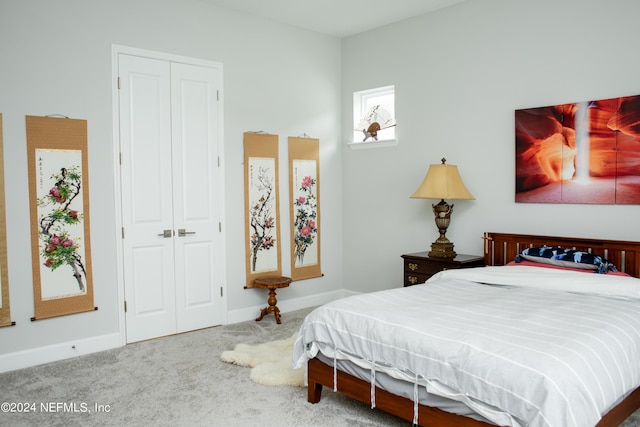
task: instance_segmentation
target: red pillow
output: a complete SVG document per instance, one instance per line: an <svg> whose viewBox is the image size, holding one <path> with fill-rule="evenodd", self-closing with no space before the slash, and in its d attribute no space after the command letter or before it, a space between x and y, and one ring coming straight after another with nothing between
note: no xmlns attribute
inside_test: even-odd
<svg viewBox="0 0 640 427"><path fill-rule="evenodd" d="M585 273L594 274L594 270L588 270L577 268L565 267L556 265L548 264L537 263L531 261L523 260L517 264L514 260L510 262L506 265L525 266L532 266L536 267L557 269L581 272ZM620 271L610 271L606 274L620 276L627 276L632 277L628 274Z"/></svg>

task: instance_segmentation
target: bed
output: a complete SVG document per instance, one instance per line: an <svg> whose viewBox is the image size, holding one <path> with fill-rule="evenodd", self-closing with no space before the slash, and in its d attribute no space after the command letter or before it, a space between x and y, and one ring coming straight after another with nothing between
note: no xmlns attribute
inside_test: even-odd
<svg viewBox="0 0 640 427"><path fill-rule="evenodd" d="M307 364L308 402L320 402L323 386L422 426L485 426L489 425L616 426L640 407L640 259L640 242L493 233L484 233L485 267L440 272L425 284L346 298L316 309L305 319L294 348L294 365ZM526 262L514 265L514 260L528 248L539 248L544 246L570 248L580 253L596 255L616 266L619 273L599 274ZM481 317L468 319L459 314L461 309ZM461 331L453 328L461 319L465 322ZM505 335L484 335L488 329ZM561 292L556 287L556 276L564 288ZM500 331L498 322L513 330ZM517 346L526 349L522 354L515 353ZM570 330L560 331L559 326L567 324ZM584 329L596 331L591 338ZM494 365L481 366L485 359ZM532 347L536 341L542 347Z"/></svg>

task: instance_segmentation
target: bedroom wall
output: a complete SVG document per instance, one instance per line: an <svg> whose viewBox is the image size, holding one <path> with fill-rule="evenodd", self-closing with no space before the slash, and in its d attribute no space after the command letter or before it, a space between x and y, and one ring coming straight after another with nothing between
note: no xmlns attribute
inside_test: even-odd
<svg viewBox="0 0 640 427"><path fill-rule="evenodd" d="M634 240L640 240L639 206L604 205L516 204L514 200L515 178L514 109L640 94L640 57L634 54L640 31L635 19L640 13L640 3L634 0L601 1L597 0L473 0L343 40L342 141L349 142L353 91L395 84L398 146L356 151L343 146L345 285L358 292L402 286L402 254L426 250L437 237L430 200L408 199L422 180L430 163L438 163L441 156L457 166L475 201L456 201L451 226L447 234L459 253L482 254L483 231L510 232Z"/></svg>
<svg viewBox="0 0 640 427"><path fill-rule="evenodd" d="M124 325L120 324L123 303L119 294L116 252L117 239L115 203L112 107L112 44L222 62L224 69L224 152L225 180L226 293L229 323L257 316L266 302L265 290L245 289L243 172L243 131L263 131L280 135L281 201L282 223L288 224L288 188L287 137L306 134L320 139L322 188L322 266L325 277L298 282L278 293L280 307L284 310L316 304L342 290L342 190L340 136L340 40L217 8L195 0L116 0L110 1L58 0L0 0L0 110L3 114L9 272L12 317L17 326L0 328L0 371L77 355L122 344ZM59 114L88 121L91 228L95 301L99 311L32 322L33 305L26 150L25 115L44 115ZM288 245L282 251L284 274L290 273ZM281 240L289 242L288 226L281 229Z"/></svg>

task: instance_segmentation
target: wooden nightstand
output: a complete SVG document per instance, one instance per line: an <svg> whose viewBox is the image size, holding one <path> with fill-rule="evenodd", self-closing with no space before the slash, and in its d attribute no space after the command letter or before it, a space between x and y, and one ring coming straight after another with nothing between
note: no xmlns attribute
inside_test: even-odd
<svg viewBox="0 0 640 427"><path fill-rule="evenodd" d="M423 283L433 275L440 271L448 269L454 269L484 266L484 256L458 254L454 259L432 258L428 257L428 251L401 255L404 260L404 267L403 271L404 281L404 287L416 284Z"/></svg>

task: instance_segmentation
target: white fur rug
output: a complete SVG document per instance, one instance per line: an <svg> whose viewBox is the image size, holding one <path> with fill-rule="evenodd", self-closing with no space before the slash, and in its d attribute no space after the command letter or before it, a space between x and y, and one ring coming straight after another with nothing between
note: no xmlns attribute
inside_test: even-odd
<svg viewBox="0 0 640 427"><path fill-rule="evenodd" d="M279 385L304 386L304 369L293 369L292 364L292 357L293 345L297 335L295 334L287 339L274 341L256 345L243 344L239 344L231 351L226 351L221 354L220 358L224 362L252 368L250 374L250 379L257 383L275 386Z"/></svg>

